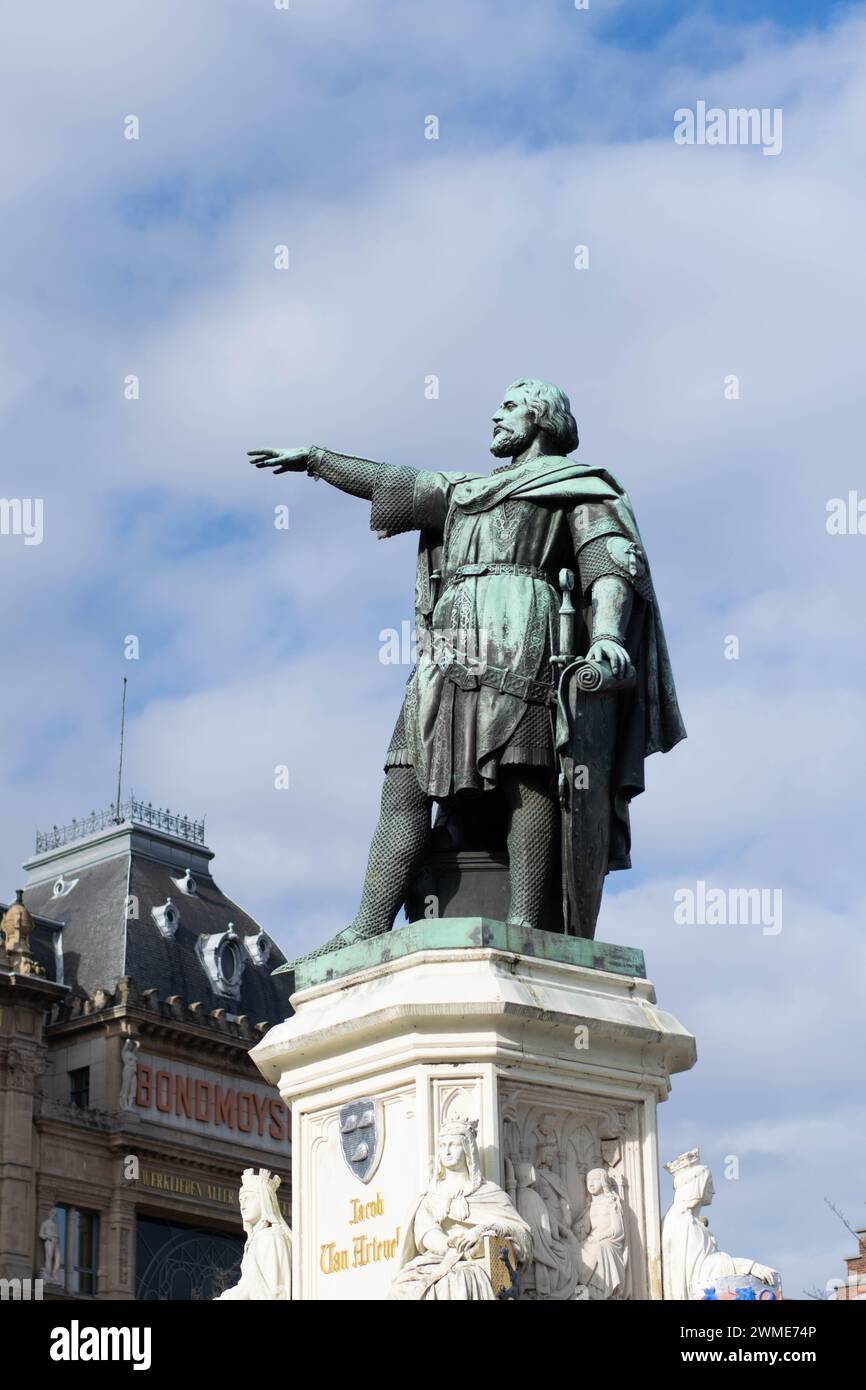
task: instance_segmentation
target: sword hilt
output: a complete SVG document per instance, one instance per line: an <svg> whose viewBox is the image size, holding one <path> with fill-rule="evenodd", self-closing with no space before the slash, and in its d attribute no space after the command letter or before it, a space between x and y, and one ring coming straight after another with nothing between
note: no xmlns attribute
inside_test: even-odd
<svg viewBox="0 0 866 1390"><path fill-rule="evenodd" d="M575 619L576 613L571 597L575 582L574 572L564 567L559 574L559 586L562 595L559 612L559 653L552 657L552 665L563 667L574 659L575 631Z"/></svg>

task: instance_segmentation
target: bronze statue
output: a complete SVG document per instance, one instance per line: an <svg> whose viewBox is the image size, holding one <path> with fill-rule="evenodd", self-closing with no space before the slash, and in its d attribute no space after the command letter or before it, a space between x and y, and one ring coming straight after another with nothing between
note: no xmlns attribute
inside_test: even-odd
<svg viewBox="0 0 866 1390"><path fill-rule="evenodd" d="M525 929L542 926L553 879L562 871L562 928L592 938L606 871L630 866L629 800L644 789L643 761L651 752L668 750L685 736L649 569L628 496L612 474L567 457L579 444L576 424L565 393L549 383L526 378L510 386L493 418L492 455L504 461L488 475L411 469L339 454L320 447L249 451L252 464L279 472L304 471L372 504L370 526L383 538L416 529L420 534L416 589L417 659L388 751L379 821L373 838L360 908L351 925L312 955L390 930L430 841L432 803L449 808L492 792L505 799L510 880L509 922Z"/></svg>

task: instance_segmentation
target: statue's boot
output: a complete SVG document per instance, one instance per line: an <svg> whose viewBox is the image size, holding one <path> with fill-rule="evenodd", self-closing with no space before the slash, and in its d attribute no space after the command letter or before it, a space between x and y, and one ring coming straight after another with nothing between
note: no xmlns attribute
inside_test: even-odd
<svg viewBox="0 0 866 1390"><path fill-rule="evenodd" d="M371 844L361 904L354 920L349 926L321 946L297 958L280 971L292 969L302 961L320 957L358 941L374 937L390 930L407 893L413 875L428 846L430 834L430 799L420 790L412 767L397 766L388 769L383 787L379 820Z"/></svg>
<svg viewBox="0 0 866 1390"><path fill-rule="evenodd" d="M390 928L382 928L377 925L365 929L357 926L353 923L322 945L298 957L273 973L283 973L289 970L293 970L299 963L326 955L358 941L378 935Z"/></svg>

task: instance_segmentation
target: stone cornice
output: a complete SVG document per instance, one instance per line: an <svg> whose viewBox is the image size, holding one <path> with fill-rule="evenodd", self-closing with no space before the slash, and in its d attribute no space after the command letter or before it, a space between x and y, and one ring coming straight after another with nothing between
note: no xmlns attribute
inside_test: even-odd
<svg viewBox="0 0 866 1390"><path fill-rule="evenodd" d="M31 974L21 974L7 968L0 968L0 989L13 989L22 996L21 1001L37 1003L41 1008L62 1000L69 995L68 987L48 980L43 977Z"/></svg>
<svg viewBox="0 0 866 1390"><path fill-rule="evenodd" d="M126 1032L132 1024L137 1035L154 1037L177 1043L192 1041L212 1055L235 1056L240 1052L247 1053L269 1028L267 1022L252 1023L246 1015L230 1019L223 1008L208 1010L198 1001L187 1003L177 995L161 1000L155 990L139 991L133 979L125 977L118 980L114 993L99 989L93 997L73 996L55 1004L46 1028L46 1040L52 1041L96 1027L111 1032Z"/></svg>

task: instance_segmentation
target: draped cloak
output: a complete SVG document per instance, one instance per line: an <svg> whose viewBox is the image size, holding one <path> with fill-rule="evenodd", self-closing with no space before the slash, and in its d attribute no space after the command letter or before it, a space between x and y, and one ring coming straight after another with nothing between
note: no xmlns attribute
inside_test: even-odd
<svg viewBox="0 0 866 1390"><path fill-rule="evenodd" d="M588 1212L590 1229L581 1247L581 1280L590 1288L590 1298L603 1299L621 1296L625 1285L627 1250L624 1214L620 1197L615 1192L604 1192L591 1198Z"/></svg>
<svg viewBox="0 0 866 1390"><path fill-rule="evenodd" d="M717 1278L751 1274L753 1261L739 1257L733 1257L718 1249L716 1238L691 1208L681 1208L673 1205L665 1215L662 1225L662 1259L665 1300L684 1300L701 1299L704 1285L712 1285Z"/></svg>
<svg viewBox="0 0 866 1390"><path fill-rule="evenodd" d="M291 1249L291 1234L287 1226L278 1226L262 1221L248 1237L241 1263L239 1283L218 1296L227 1300L282 1300L291 1299L292 1254Z"/></svg>
<svg viewBox="0 0 866 1390"><path fill-rule="evenodd" d="M465 789L486 790L496 785L499 762L543 763L553 771L552 751L541 755L519 746L527 705L519 696L479 683L477 689L462 689L445 674L448 655L463 644L488 664L531 679L552 680L550 660L557 647L559 597L557 582L560 567L576 569L580 578L578 652L586 652L591 636L589 585L581 572L581 554L592 540L618 538L643 549L629 496L610 472L558 456L548 456L482 474L385 469L372 497L371 527L384 537L415 528L420 531L416 578L416 623L420 649L385 765L411 764L421 789L439 801ZM625 644L637 672L636 687L621 694L614 761L609 869L630 867L629 800L644 790L644 759L655 751L667 751L685 736L656 597L648 568L631 581L635 596ZM483 572L449 585L454 572L468 564L479 568L499 562L542 571L538 576Z"/></svg>
<svg viewBox="0 0 866 1390"><path fill-rule="evenodd" d="M495 1226L498 1235L513 1242L519 1259L524 1263L531 1256L532 1238L530 1228L514 1207L505 1191L490 1181L481 1180L474 1190L459 1194L450 1203L437 1193L438 1183L422 1195L410 1216L399 1256L400 1268L389 1294L389 1300L488 1301L498 1298L480 1257L480 1247L455 1260L453 1254L446 1257L425 1249L424 1238L434 1227L450 1239L478 1227Z"/></svg>

